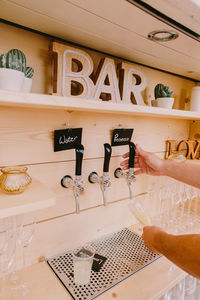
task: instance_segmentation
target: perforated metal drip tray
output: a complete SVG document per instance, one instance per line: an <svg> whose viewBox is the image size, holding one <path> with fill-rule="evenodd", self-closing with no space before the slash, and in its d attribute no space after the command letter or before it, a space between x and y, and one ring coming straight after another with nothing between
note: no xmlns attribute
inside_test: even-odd
<svg viewBox="0 0 200 300"><path fill-rule="evenodd" d="M161 256L151 253L144 244L142 238L137 234L126 228L124 229L89 243L95 248L97 254L101 255L107 258L104 265L98 272L92 271L90 283L86 285L76 285L73 280L73 271L72 252L69 251L57 256L51 258L47 260L49 265L75 300L88 300L93 299L110 288L152 262Z"/></svg>

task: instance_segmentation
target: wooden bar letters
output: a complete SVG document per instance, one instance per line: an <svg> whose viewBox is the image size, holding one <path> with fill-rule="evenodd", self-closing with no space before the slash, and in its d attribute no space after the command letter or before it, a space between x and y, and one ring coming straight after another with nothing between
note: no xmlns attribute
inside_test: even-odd
<svg viewBox="0 0 200 300"><path fill-rule="evenodd" d="M142 72L133 68L132 64L123 62L115 66L115 61L112 59L107 57L101 60L95 73L93 62L89 54L82 50L70 46L55 42L52 42L52 50L55 54L54 59L54 81L53 90L54 94L61 95L67 97L78 97L100 101L110 101L116 103L145 105L141 92L146 88L146 81ZM117 73L119 74L119 78L117 78Z"/></svg>

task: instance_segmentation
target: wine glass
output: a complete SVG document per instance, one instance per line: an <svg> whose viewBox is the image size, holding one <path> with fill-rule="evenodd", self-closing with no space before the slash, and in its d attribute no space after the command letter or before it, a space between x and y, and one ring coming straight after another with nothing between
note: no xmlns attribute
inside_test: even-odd
<svg viewBox="0 0 200 300"><path fill-rule="evenodd" d="M191 295L195 292L197 284L197 279L194 277L190 275L188 275L185 279L185 295L187 296Z"/></svg>
<svg viewBox="0 0 200 300"><path fill-rule="evenodd" d="M5 218L7 219L1 219L0 222L0 271L2 280L1 297L3 299L5 299L6 282L5 278L7 273L12 265L15 257L16 245L16 237L13 228L12 223L10 218Z"/></svg>
<svg viewBox="0 0 200 300"><path fill-rule="evenodd" d="M34 237L35 231L35 216L31 216L30 218L29 216L29 220L28 224L24 224L24 225L20 227L20 229L18 241L19 245L22 249L22 258L23 258L22 262L23 270L27 265L27 249ZM25 279L26 277L25 275L22 281L21 286L23 289L22 294L24 295L28 293L28 286ZM24 273L25 274L26 276L26 273Z"/></svg>
<svg viewBox="0 0 200 300"><path fill-rule="evenodd" d="M177 284L170 290L162 296L159 300L184 300L185 294L185 279L184 279Z"/></svg>
<svg viewBox="0 0 200 300"><path fill-rule="evenodd" d="M27 249L33 239L35 230L35 216L28 214L26 216L24 215L17 216L15 220L15 227L17 239L17 248L18 256L22 258L22 262L22 266L17 265L17 263L15 260L15 269L10 276L9 281L10 285L10 289L14 291L24 297L28 292L28 286L25 279L26 277L26 272L24 272L24 275L22 279L22 277L16 270L21 268L21 266L23 270L26 267L27 263Z"/></svg>

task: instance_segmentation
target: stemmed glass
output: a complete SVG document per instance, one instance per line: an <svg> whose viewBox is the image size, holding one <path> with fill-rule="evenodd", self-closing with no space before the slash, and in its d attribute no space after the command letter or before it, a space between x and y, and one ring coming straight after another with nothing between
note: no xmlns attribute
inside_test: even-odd
<svg viewBox="0 0 200 300"><path fill-rule="evenodd" d="M27 249L33 239L35 231L35 216L31 215L26 215L26 219L25 221L25 216L18 216L16 223L17 243L18 252L20 252L20 256L22 257L22 269L26 268L27 262ZM23 278L19 275L17 271L16 270L11 274L10 279L11 290L19 290L22 296L23 296L27 295L28 291L28 286L25 279L26 277L25 275L26 271L24 274ZM16 269L20 268L16 264L15 269Z"/></svg>
<svg viewBox="0 0 200 300"><path fill-rule="evenodd" d="M190 275L188 275L185 279L185 296L188 296L194 294L194 293L196 289L197 283L197 279L194 277Z"/></svg>
<svg viewBox="0 0 200 300"><path fill-rule="evenodd" d="M4 300L5 298L6 285L6 281L5 278L8 271L13 263L15 257L16 243L16 237L13 228L12 218L6 218L4 219L0 219L0 271L2 280L1 297Z"/></svg>
<svg viewBox="0 0 200 300"><path fill-rule="evenodd" d="M185 294L185 279L184 279L177 284L170 290L162 296L159 300L184 300Z"/></svg>
<svg viewBox="0 0 200 300"><path fill-rule="evenodd" d="M22 249L22 253L23 259L22 263L23 269L27 266L27 249L31 242L32 242L35 232L35 216L31 216L33 217L29 217L29 221L28 224L24 224L24 225L20 227L20 229L18 241L19 244ZM22 281L21 288L22 286L22 294L24 295L28 293L28 286L26 280L25 281L26 276L24 276L24 278Z"/></svg>

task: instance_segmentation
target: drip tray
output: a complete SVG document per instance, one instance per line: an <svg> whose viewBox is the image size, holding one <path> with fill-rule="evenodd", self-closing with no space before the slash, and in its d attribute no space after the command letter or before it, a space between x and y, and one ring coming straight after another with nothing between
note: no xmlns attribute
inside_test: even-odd
<svg viewBox="0 0 200 300"><path fill-rule="evenodd" d="M90 243L95 249L96 253L107 258L102 268L98 272L92 271L90 283L86 285L76 285L73 280L73 269L72 252L69 251L57 256L48 259L47 262L52 269L75 300L88 300L93 299L110 288L152 262L161 256L148 250L140 236L127 228L126 228L119 231L103 237Z"/></svg>

